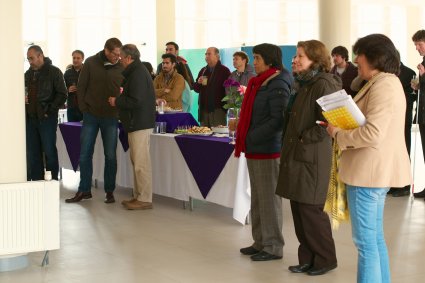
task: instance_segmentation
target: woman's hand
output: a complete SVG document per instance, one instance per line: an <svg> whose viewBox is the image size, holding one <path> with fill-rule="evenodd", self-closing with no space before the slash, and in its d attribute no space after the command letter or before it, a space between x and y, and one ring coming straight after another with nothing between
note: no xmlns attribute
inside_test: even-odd
<svg viewBox="0 0 425 283"><path fill-rule="evenodd" d="M335 138L336 133L341 129L330 124L329 123L326 129L328 134L333 138Z"/></svg>

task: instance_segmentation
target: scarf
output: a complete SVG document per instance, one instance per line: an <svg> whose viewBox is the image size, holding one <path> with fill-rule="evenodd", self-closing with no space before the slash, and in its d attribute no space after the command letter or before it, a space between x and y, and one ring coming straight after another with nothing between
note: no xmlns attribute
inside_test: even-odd
<svg viewBox="0 0 425 283"><path fill-rule="evenodd" d="M302 86L306 83L308 83L318 72L319 74L319 70L308 70L310 71L300 73L295 76L295 81L301 86Z"/></svg>
<svg viewBox="0 0 425 283"><path fill-rule="evenodd" d="M246 138L250 124L255 97L259 89L262 85L264 81L274 74L280 70L274 68L270 68L265 72L254 77L249 80L244 99L241 108L240 116L239 121L237 126L237 130L235 150L235 157L239 157L241 152L245 152L246 148Z"/></svg>

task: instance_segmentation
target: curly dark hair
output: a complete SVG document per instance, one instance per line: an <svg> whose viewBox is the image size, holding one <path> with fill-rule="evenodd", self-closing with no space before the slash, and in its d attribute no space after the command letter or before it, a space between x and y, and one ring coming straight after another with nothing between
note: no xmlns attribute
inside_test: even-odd
<svg viewBox="0 0 425 283"><path fill-rule="evenodd" d="M348 50L343 46L338 46L334 48L333 48L331 52L331 53L332 56L336 55L340 55L346 61L348 61L349 57Z"/></svg>

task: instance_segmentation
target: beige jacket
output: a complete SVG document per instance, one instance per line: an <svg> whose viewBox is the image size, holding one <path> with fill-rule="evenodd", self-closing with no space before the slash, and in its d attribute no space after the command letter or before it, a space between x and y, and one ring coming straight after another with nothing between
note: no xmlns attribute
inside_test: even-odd
<svg viewBox="0 0 425 283"><path fill-rule="evenodd" d="M183 77L178 72L174 70L172 76L168 82L165 81L164 73L162 71L154 80L154 86L156 98L161 98L166 100L168 106L174 109L182 109L182 94L185 87L185 81Z"/></svg>
<svg viewBox="0 0 425 283"><path fill-rule="evenodd" d="M367 119L366 125L352 130L339 130L336 135L336 140L339 146L343 150L340 162L339 172L341 180L348 185L368 187L402 187L411 183L410 162L405 143L404 132L406 102L402 86L397 76L387 73L378 73L359 91L354 100Z"/></svg>

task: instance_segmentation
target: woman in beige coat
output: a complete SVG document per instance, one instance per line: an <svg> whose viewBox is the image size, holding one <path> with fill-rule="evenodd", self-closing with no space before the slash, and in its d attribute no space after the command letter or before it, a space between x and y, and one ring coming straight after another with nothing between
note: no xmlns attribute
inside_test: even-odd
<svg viewBox="0 0 425 283"><path fill-rule="evenodd" d="M381 34L373 34L359 39L352 49L356 55L355 63L357 63L359 75L362 79L368 81L357 94L354 100L365 116L367 121L365 125L352 130L343 130L329 125L327 129L329 134L334 138L342 152L339 170L339 177L346 185L348 203L352 225L352 232L353 240L358 250L358 268L357 275L359 283L372 282L376 283L390 282L389 260L383 230L383 218L385 199L389 187L403 187L411 182L409 158L404 140L405 98L402 86L397 76L400 63L395 47L389 38Z"/></svg>

